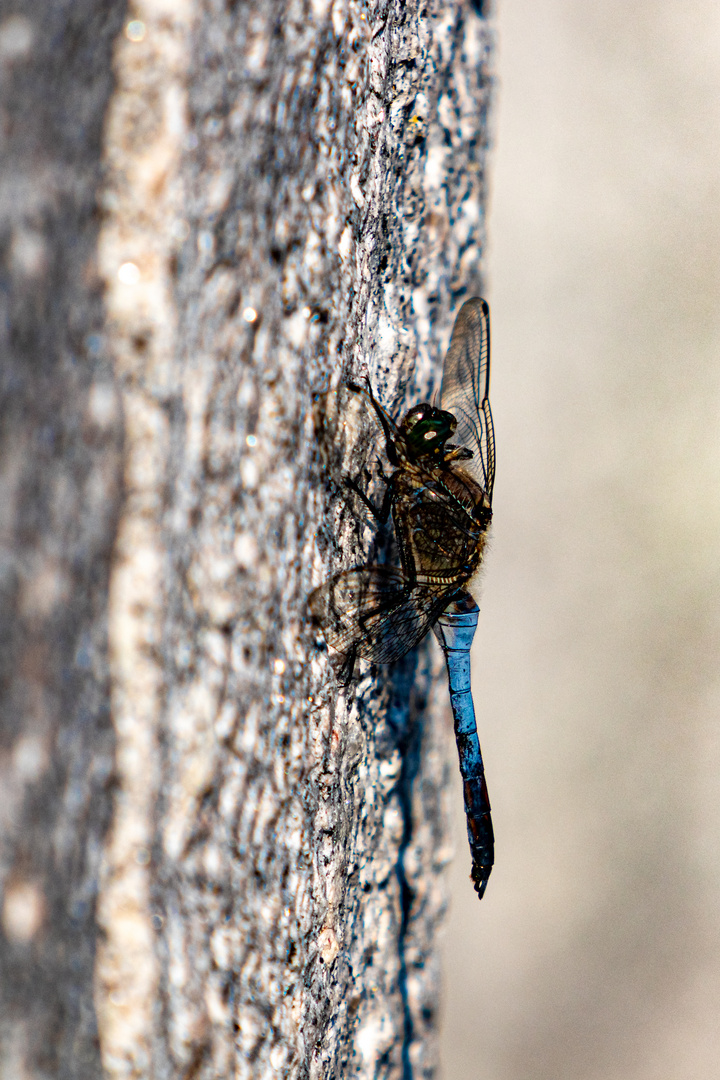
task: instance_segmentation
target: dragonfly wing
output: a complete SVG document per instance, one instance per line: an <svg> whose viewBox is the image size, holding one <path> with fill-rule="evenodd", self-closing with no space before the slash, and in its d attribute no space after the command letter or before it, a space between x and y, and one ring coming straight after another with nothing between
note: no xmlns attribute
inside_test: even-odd
<svg viewBox="0 0 720 1080"><path fill-rule="evenodd" d="M457 428L452 437L452 442L468 448L473 453L473 458L463 462L463 468L479 482L491 501L495 472L495 447L493 425L489 399L490 361L490 330L489 307L484 299L472 298L463 304L456 319L447 355L444 363L441 390L441 408L455 415Z"/></svg>
<svg viewBox="0 0 720 1080"><path fill-rule="evenodd" d="M421 641L448 602L447 597L422 586L411 586L400 572L391 568L377 566L349 570L339 573L314 591L309 597L309 607L330 646L343 653L354 651L358 656L377 663L389 663L403 656Z"/></svg>

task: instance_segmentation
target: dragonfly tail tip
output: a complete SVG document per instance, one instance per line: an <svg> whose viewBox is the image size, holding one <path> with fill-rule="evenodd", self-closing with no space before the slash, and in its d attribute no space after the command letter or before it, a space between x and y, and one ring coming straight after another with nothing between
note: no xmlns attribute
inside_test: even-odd
<svg viewBox="0 0 720 1080"><path fill-rule="evenodd" d="M483 898L487 885L492 867L480 866L474 865L470 876L479 899Z"/></svg>

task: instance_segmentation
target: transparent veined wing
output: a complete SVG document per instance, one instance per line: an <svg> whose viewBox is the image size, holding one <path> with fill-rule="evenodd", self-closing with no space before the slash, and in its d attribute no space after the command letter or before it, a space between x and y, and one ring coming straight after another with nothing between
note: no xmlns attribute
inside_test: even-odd
<svg viewBox="0 0 720 1080"><path fill-rule="evenodd" d="M448 603L447 590L439 595L438 591L422 585L411 585L398 570L383 565L353 569L341 572L313 591L309 599L309 607L330 646L342 653L354 651L358 656L377 663L388 663L399 659L419 643Z"/></svg>
<svg viewBox="0 0 720 1080"><path fill-rule="evenodd" d="M495 447L493 425L489 399L490 361L490 326L489 307L485 300L477 297L465 302L458 313L444 364L440 398L441 408L455 415L457 427L451 441L472 451L473 457L462 463L462 467L480 483L491 501L495 474Z"/></svg>

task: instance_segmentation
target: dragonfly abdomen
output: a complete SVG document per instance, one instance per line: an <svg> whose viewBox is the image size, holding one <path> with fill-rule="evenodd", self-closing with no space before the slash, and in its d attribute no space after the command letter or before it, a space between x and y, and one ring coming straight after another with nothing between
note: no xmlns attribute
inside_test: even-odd
<svg viewBox="0 0 720 1080"><path fill-rule="evenodd" d="M445 654L459 761L462 778L468 837L472 858L471 878L478 896L482 897L494 863L494 840L489 799L484 774L484 768L477 730L470 680L470 647L477 624L478 608L468 593L463 593L442 613L433 629Z"/></svg>
<svg viewBox="0 0 720 1080"><path fill-rule="evenodd" d="M478 896L482 898L494 861L494 833L492 824L491 811L484 772L482 776L464 779L463 787L468 839L472 857L472 867L471 876Z"/></svg>

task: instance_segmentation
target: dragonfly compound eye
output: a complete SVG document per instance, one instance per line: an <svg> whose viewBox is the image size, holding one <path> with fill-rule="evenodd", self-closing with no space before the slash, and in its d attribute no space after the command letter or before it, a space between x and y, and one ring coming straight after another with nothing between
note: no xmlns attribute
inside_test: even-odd
<svg viewBox="0 0 720 1080"><path fill-rule="evenodd" d="M431 415L433 411L431 406L424 403L414 407L406 413L401 425L402 430L406 434L410 434L414 429Z"/></svg>
<svg viewBox="0 0 720 1080"><path fill-rule="evenodd" d="M410 410L403 419L401 426L401 431L412 456L416 457L436 452L447 440L453 433L456 427L456 421L453 415L443 410L437 409L427 404L422 404Z"/></svg>

